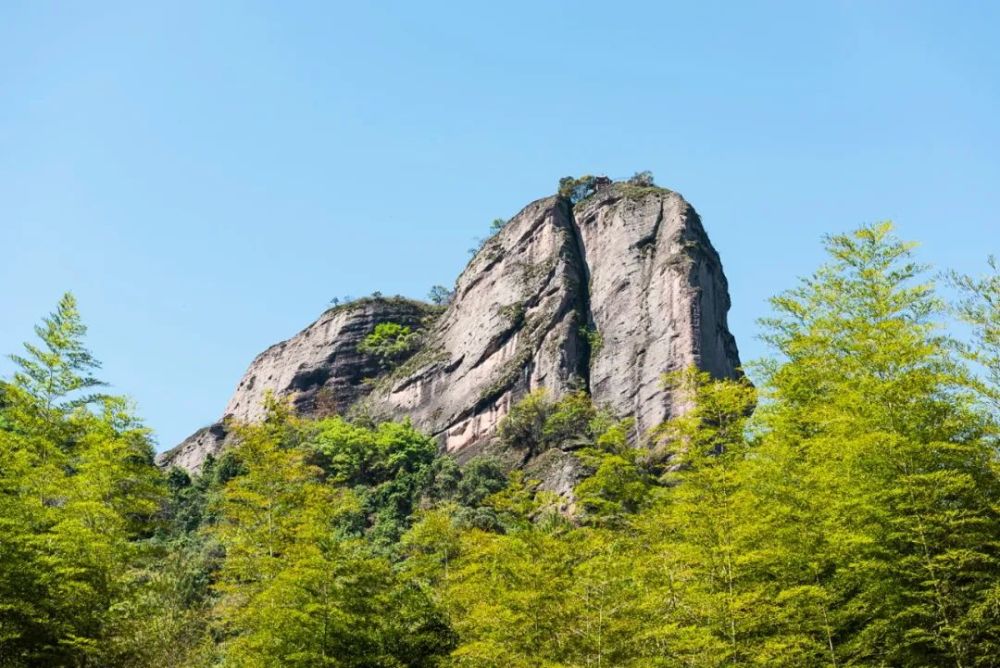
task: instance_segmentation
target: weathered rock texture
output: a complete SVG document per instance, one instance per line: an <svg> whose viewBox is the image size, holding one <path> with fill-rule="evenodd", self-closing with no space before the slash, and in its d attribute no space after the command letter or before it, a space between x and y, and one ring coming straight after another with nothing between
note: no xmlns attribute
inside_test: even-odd
<svg viewBox="0 0 1000 668"><path fill-rule="evenodd" d="M656 188L640 188L622 183L599 190L575 207L575 220L581 242L581 254L590 285L588 323L599 339L590 359L590 391L596 403L610 406L617 414L634 416L639 434L658 424L679 408L662 387L662 373L695 365L719 377L734 377L739 366L738 351L725 321L730 305L727 282L717 253L712 246L695 211L679 194Z"/></svg>
<svg viewBox="0 0 1000 668"><path fill-rule="evenodd" d="M579 382L586 373L587 354L579 330L586 286L576 242L570 207L566 201L552 196L530 204L483 246L457 281L452 304L431 332L422 351L378 386L367 401L393 415L408 415L423 429L439 436L447 452L464 453L490 436L513 402L532 388L543 386L560 395Z"/></svg>
<svg viewBox="0 0 1000 668"><path fill-rule="evenodd" d="M263 418L266 393L290 400L295 409L302 414L317 416L346 412L367 391L366 380L378 375L382 370L378 360L358 351L358 346L379 322L392 321L420 330L434 315L435 309L425 304L397 298L385 299L368 298L328 310L317 320L293 337L271 347L256 357L240 381L219 422L199 430L173 449L160 454L160 461L192 470L198 469L209 454L218 455L229 436L228 422L254 422Z"/></svg>
<svg viewBox="0 0 1000 668"><path fill-rule="evenodd" d="M265 351L250 366L225 410L224 419L251 422L260 418L266 391L289 398L298 411L309 416L356 411L379 417L410 417L418 427L437 436L445 450L464 458L488 445L511 405L533 388L546 387L555 397L581 387L620 416L635 416L637 443L645 431L681 409L659 383L664 372L696 365L722 378L738 374L738 352L725 321L730 302L721 263L693 208L679 195L668 190L607 183L576 206L558 196L532 202L483 245L457 281L452 304L436 318L434 308L404 299L367 299L331 310L296 336ZM379 322L394 321L422 330L419 349L396 368L387 372L374 358L359 351L358 344ZM223 421L201 430L162 457L160 462L194 469L226 445L227 427Z"/></svg>

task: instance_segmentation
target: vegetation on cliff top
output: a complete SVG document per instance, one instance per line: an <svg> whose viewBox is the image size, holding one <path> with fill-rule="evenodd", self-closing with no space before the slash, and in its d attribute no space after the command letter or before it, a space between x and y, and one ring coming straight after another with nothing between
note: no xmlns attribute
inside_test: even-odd
<svg viewBox="0 0 1000 668"><path fill-rule="evenodd" d="M602 187L614 187L616 191L628 197L637 198L653 192L669 193L671 190L656 185L651 171L638 171L627 179L620 181L614 181L605 176L584 175L579 177L566 176L559 180L557 194L575 206L595 193Z"/></svg>

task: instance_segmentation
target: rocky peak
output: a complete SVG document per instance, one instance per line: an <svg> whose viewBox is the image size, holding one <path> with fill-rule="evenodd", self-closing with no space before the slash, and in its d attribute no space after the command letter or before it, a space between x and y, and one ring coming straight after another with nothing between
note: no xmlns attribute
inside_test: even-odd
<svg viewBox="0 0 1000 668"><path fill-rule="evenodd" d="M679 194L660 188L597 179L580 202L554 195L529 204L481 247L457 280L452 302L439 316L433 306L402 299L369 299L332 309L299 334L268 349L253 361L227 406L223 421L204 429L161 457L161 462L197 469L206 456L223 448L227 437L225 420L252 421L260 419L265 392L289 398L300 413L311 415L357 411L376 417L410 417L418 427L438 437L444 449L464 459L489 444L501 419L524 394L540 386L557 396L581 387L618 415L636 418L636 438L681 408L660 385L662 373L694 364L722 378L738 373L738 351L725 321L730 302L721 263L695 211ZM397 322L420 332L419 343L410 357L389 370L358 346L379 322Z"/></svg>

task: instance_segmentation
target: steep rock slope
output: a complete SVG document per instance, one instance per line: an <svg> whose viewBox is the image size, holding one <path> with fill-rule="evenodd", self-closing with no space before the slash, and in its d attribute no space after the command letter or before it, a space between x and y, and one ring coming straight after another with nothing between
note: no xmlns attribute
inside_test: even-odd
<svg viewBox="0 0 1000 668"><path fill-rule="evenodd" d="M500 420L523 394L540 386L557 396L580 387L621 416L635 416L637 442L644 431L682 409L659 384L662 373L694 364L721 377L735 375L739 365L737 348L725 322L730 300L721 264L693 208L679 195L665 189L604 182L590 196L574 205L562 197L547 197L528 205L482 246L457 281L452 304L434 320L431 307L407 300L370 298L331 310L296 336L263 352L251 365L228 404L223 420L196 433L176 448L161 455L161 462L194 469L225 445L228 433L225 420L254 421L262 415L261 402L267 390L291 400L297 411L310 416L351 411L376 417L410 417L418 427L438 437L444 449L464 459L491 442ZM391 371L357 349L359 343L380 322L390 321L423 329L417 351Z"/></svg>
<svg viewBox="0 0 1000 668"><path fill-rule="evenodd" d="M727 282L717 253L712 246L695 211L679 194L664 189L616 183L598 190L575 207L575 220L589 283L588 324L596 341L590 362L590 390L595 402L612 407L617 414L635 416L637 433L642 433L663 421L679 408L662 387L662 373L695 365L719 377L734 377L739 366L738 352L725 320L730 306Z"/></svg>
<svg viewBox="0 0 1000 668"><path fill-rule="evenodd" d="M367 391L366 380L382 372L378 360L358 351L358 346L379 322L393 321L420 330L434 315L434 309L426 304L398 298L386 299L367 298L328 310L318 319L292 338L272 346L255 358L240 381L219 422L199 430L176 447L159 455L160 462L194 470L200 468L207 455L217 455L229 436L228 421L255 422L263 417L265 397L269 391L275 396L288 399L300 414L321 415L344 412Z"/></svg>
<svg viewBox="0 0 1000 668"><path fill-rule="evenodd" d="M452 305L429 334L424 349L407 364L387 378L368 400L373 407L394 416L409 415L419 427L441 438L442 444L448 452L469 454L471 448L489 438L514 401L531 389L543 386L558 395L579 384L586 369L586 354L578 328L585 303L583 275L569 204L558 197L548 197L528 205L481 248L457 281Z"/></svg>

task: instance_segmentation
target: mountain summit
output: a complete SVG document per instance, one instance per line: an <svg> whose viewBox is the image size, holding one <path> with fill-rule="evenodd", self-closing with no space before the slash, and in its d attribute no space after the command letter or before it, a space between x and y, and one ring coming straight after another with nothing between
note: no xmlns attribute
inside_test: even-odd
<svg viewBox="0 0 1000 668"><path fill-rule="evenodd" d="M684 409L661 384L662 373L694 365L719 377L735 377L740 363L736 344L726 325L730 299L722 264L693 207L676 192L643 181L615 182L601 177L564 183L560 194L533 201L486 240L457 280L447 307L400 298L369 297L333 307L295 336L264 351L250 365L217 423L202 429L159 457L159 463L195 470L226 445L230 421L252 422L264 416L263 400L268 392L288 400L301 415L352 414L375 418L411 418L417 427L437 437L443 449L464 459L489 447L501 420L521 397L539 387L556 397L581 389L620 417L634 417L636 442L645 431Z"/></svg>

